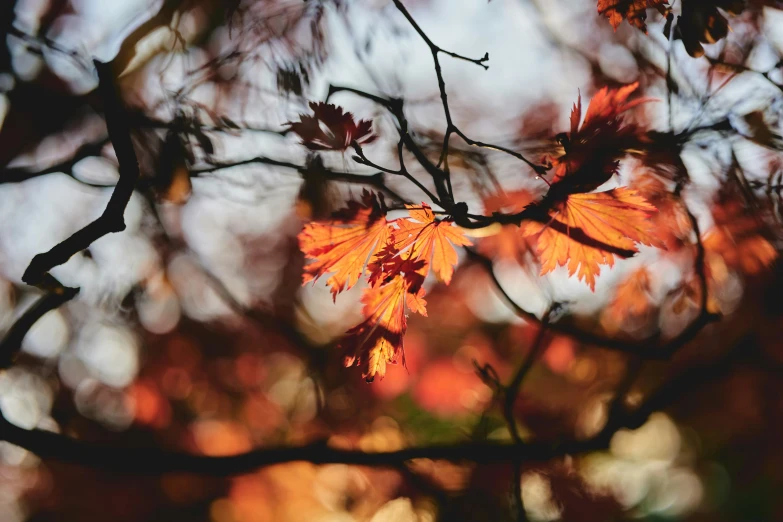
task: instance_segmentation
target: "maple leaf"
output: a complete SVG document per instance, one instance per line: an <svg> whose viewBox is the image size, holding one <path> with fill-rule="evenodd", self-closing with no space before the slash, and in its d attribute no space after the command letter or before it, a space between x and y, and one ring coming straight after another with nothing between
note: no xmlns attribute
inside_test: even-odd
<svg viewBox="0 0 783 522"><path fill-rule="evenodd" d="M617 29L624 19L644 32L647 33L646 18L646 8L655 8L664 16L667 16L669 7L666 0L598 0L597 7L599 14L606 16L615 30Z"/></svg>
<svg viewBox="0 0 783 522"><path fill-rule="evenodd" d="M372 382L378 374L383 379L387 364L396 364L401 356L404 364L403 337L407 328L406 307L426 315L426 303L423 298L424 290L420 288L416 293L410 293L411 285L409 278L399 275L384 285L365 289L362 300L364 307L365 321L348 331L339 346L345 352L344 365L349 367L355 364L363 367L363 377L368 382Z"/></svg>
<svg viewBox="0 0 783 522"><path fill-rule="evenodd" d="M581 126L579 125L582 111L581 94L572 110L570 119L571 129L559 137L565 152L562 156L553 160L554 174L548 195L550 199L561 199L569 194L592 191L610 179L618 170L620 158L625 155L627 150L638 148L640 143L646 141L646 137L638 126L624 120L623 113L643 103L653 100L649 98L639 98L628 101L629 96L638 89L638 82L616 89L604 88L597 92L590 103Z"/></svg>
<svg viewBox="0 0 783 522"><path fill-rule="evenodd" d="M378 200L374 194L365 189L361 202L350 201L347 208L335 214L333 220L326 222L313 222L306 224L298 236L300 248L306 258L315 260L304 267L303 284L313 281L328 273L334 273L327 281L335 300L338 293L354 286L364 272L365 267L387 243L391 236L392 227L387 221Z"/></svg>
<svg viewBox="0 0 783 522"><path fill-rule="evenodd" d="M343 109L332 104L310 102L309 106L313 111L313 115L299 114L299 122L287 122L293 132L299 136L306 147L312 150L338 150L343 151L350 147L352 142L364 144L374 141L377 137L372 132L372 122L368 120L362 120L355 122L352 113L343 111Z"/></svg>
<svg viewBox="0 0 783 522"><path fill-rule="evenodd" d="M464 234L464 230L457 226L450 219L436 220L431 208L423 202L420 206L406 205L411 219L401 219L396 221L397 229L393 231L393 238L385 260L383 264L387 266L394 261L389 259L389 254L400 256L404 260L417 260L426 263L418 272L425 276L430 268L434 271L438 278L445 283L449 284L458 260L457 253L453 246L467 246L472 244Z"/></svg>
<svg viewBox="0 0 783 522"><path fill-rule="evenodd" d="M600 274L600 265L614 266L614 255L628 257L638 251L636 243L665 248L663 242L653 234L654 227L649 218L657 210L635 191L623 187L599 193L569 195L566 200L555 204L549 209L550 223L542 223L534 221L523 223L522 233L527 236L537 236L537 252L542 264L541 276L560 266L568 265L568 273L572 276L576 273L579 280L584 280L594 292L595 286L595 277ZM573 235L581 235L579 241L572 239Z"/></svg>

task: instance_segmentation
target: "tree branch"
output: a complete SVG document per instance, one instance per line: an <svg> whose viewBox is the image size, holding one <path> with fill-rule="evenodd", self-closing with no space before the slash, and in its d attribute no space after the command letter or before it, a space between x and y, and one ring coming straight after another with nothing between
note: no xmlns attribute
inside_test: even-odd
<svg viewBox="0 0 783 522"><path fill-rule="evenodd" d="M521 446L513 443L469 442L445 445L415 446L394 451L370 452L330 447L323 441L297 446L269 447L229 456L217 457L190 454L156 448L124 448L106 446L79 440L69 436L38 429L29 430L15 426L0 416L0 439L28 450L42 458L72 463L82 466L112 471L153 474L176 472L189 472L207 475L223 476L243 474L270 465L299 461L321 464L335 463L396 468L411 460L422 458L460 462L499 463L517 460L530 463L543 462L566 455L576 455L606 449L614 433L623 428L635 429L642 425L653 412L664 409L691 390L702 388L707 383L726 374L747 354L746 342L739 342L724 356L718 360L693 366L673 377L652 394L635 410L617 418L596 436L586 440L544 441L531 441Z"/></svg>
<svg viewBox="0 0 783 522"><path fill-rule="evenodd" d="M94 241L112 232L119 232L125 229L124 213L140 174L137 158L131 141L129 124L125 109L113 77L111 65L94 60L94 64L98 72L100 90L104 98L107 128L118 159L120 178L102 215L97 219L72 235L45 253L39 254L34 257L22 277L23 282L32 285L40 283L49 270L68 261L73 255L89 247Z"/></svg>

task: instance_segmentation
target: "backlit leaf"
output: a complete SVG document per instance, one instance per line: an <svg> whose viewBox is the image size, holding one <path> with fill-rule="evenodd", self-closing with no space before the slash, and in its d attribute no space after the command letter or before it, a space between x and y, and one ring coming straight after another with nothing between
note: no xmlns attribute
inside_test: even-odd
<svg viewBox="0 0 783 522"><path fill-rule="evenodd" d="M345 352L345 366L358 365L362 367L363 376L367 382L372 382L378 374L383 379L387 364L395 364L402 355L404 363L403 338L407 326L406 305L426 316L425 302L422 298L424 294L422 288L414 295L409 293L410 283L403 275L398 275L384 285L365 289L363 297L365 321L348 331L340 346Z"/></svg>
<svg viewBox="0 0 783 522"><path fill-rule="evenodd" d="M454 246L463 246L472 245L469 239L464 235L464 231L448 219L436 220L431 208L423 202L421 206L408 206L410 219L400 219L395 222L399 228L393 232L393 240L394 248L403 253L403 257L407 259L424 261L435 273L440 280L449 285L455 267L458 261L458 257Z"/></svg>
<svg viewBox="0 0 783 522"><path fill-rule="evenodd" d="M376 196L365 190L361 202L353 201L349 203L348 207L335 215L333 220L326 222L314 222L306 224L298 237L300 248L307 258L315 261L304 267L303 283L313 281L328 273L334 274L326 281L332 290L333 297L356 284L363 273L365 265L374 258L390 237L392 228L387 221Z"/></svg>
<svg viewBox="0 0 783 522"><path fill-rule="evenodd" d="M552 160L554 171L549 197L555 199L562 199L565 195L580 192L590 192L609 180L618 170L619 160L630 150L636 149L646 138L638 126L625 120L622 114L638 105L650 101L650 98L639 98L628 100L638 87L638 82L616 89L603 88L595 94L590 103L581 126L579 124L582 109L580 96L571 113L571 131L560 139L566 153Z"/></svg>
<svg viewBox="0 0 783 522"><path fill-rule="evenodd" d="M614 255L620 255L617 251L637 252L636 243L664 248L664 244L654 233L654 226L649 219L657 210L634 191L626 188L618 188L607 192L584 194L571 194L565 201L556 203L548 210L552 220L547 224L532 221L522 225L522 233L527 236L537 236L537 251L542 266L541 275L567 264L569 275L577 274L578 280L584 280L591 289L595 290L595 277L600 274L600 264L614 266ZM575 234L583 235L578 241L571 238Z"/></svg>

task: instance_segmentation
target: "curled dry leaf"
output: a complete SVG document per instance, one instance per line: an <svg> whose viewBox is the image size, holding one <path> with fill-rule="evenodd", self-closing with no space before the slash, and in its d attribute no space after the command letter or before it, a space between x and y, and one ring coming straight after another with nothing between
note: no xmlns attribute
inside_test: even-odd
<svg viewBox="0 0 783 522"><path fill-rule="evenodd" d="M670 9L666 0L598 0L597 9L599 13L607 18L615 30L616 30L625 18L630 24L647 33L646 19L647 18L646 9L651 8L655 8L665 17Z"/></svg>
<svg viewBox="0 0 783 522"><path fill-rule="evenodd" d="M375 195L365 190L360 201L350 201L348 207L334 215L334 219L327 222L314 222L306 224L298 237L300 247L306 258L315 260L304 268L303 283L313 281L328 273L334 273L326 282L332 288L333 299L340 292L354 286L364 272L365 265L374 259L390 237L392 228L386 219L381 205Z"/></svg>
<svg viewBox="0 0 783 522"><path fill-rule="evenodd" d="M301 114L298 122L287 122L291 130L299 136L306 147L312 150L336 150L343 151L350 147L352 142L360 144L370 143L377 138L372 132L372 122L368 120L362 120L355 122L352 113L343 111L343 109L332 104L310 102L309 106L313 111L313 116Z"/></svg>
<svg viewBox="0 0 783 522"><path fill-rule="evenodd" d="M628 257L638 251L636 243L665 248L664 244L655 234L654 226L650 218L657 210L635 191L627 188L619 188L606 192L587 194L571 194L565 201L554 204L549 210L550 223L528 222L522 226L522 233L529 237L537 237L537 252L541 262L543 275L567 263L570 276L576 273L579 280L584 280L594 292L595 286L595 277L600 274L600 265L614 266L614 255ZM571 238L580 234L579 242Z"/></svg>

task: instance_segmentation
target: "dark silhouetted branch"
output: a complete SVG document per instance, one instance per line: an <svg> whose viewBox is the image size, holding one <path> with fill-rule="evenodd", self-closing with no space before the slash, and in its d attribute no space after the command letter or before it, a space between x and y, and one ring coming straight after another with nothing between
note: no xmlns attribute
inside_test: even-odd
<svg viewBox="0 0 783 522"><path fill-rule="evenodd" d="M99 88L104 99L106 122L109 135L118 159L120 178L102 215L97 219L72 235L45 253L36 255L30 263L22 278L25 283L32 285L38 285L49 270L66 262L75 254L88 248L93 242L107 234L125 230L124 213L140 174L137 158L131 141L129 124L125 109L113 77L111 64L102 63L96 60L95 64L99 79Z"/></svg>
<svg viewBox="0 0 783 522"><path fill-rule="evenodd" d="M513 442L517 445L523 445L524 442L519 432L513 410L518 397L524 379L546 346L544 342L550 315L549 309L541 319L541 325L529 352L521 365L515 373L510 383L505 387L504 394L503 413ZM522 464L521 460L515 460L512 465L512 497L518 522L523 522L527 519L521 490Z"/></svg>
<svg viewBox="0 0 783 522"><path fill-rule="evenodd" d="M748 352L746 344L741 342L718 360L693 366L673 377L652 394L636 409L611 421L598 435L586 440L542 441L530 441L522 445L511 443L469 442L444 445L415 446L393 451L369 452L331 447L322 441L304 445L262 448L235 455L220 457L197 455L165 450L157 447L145 448L111 447L76 439L69 436L38 429L27 430L12 424L0 416L0 439L21 447L43 458L111 471L115 473L126 472L153 474L184 472L221 476L244 474L266 466L303 460L315 464L346 464L396 468L411 460L423 458L458 462L499 463L517 460L529 463L544 462L567 455L576 455L606 449L614 433L623 428L635 429L642 425L652 413L666 408L690 391L702 388L708 383L724 375L737 365Z"/></svg>
<svg viewBox="0 0 783 522"><path fill-rule="evenodd" d="M41 286L48 289L47 293L37 299L34 304L23 313L14 323L0 342L0 369L5 369L11 366L16 355L21 349L23 339L35 323L44 315L50 311L57 309L61 305L75 297L79 290L78 288L65 287L47 273Z"/></svg>

